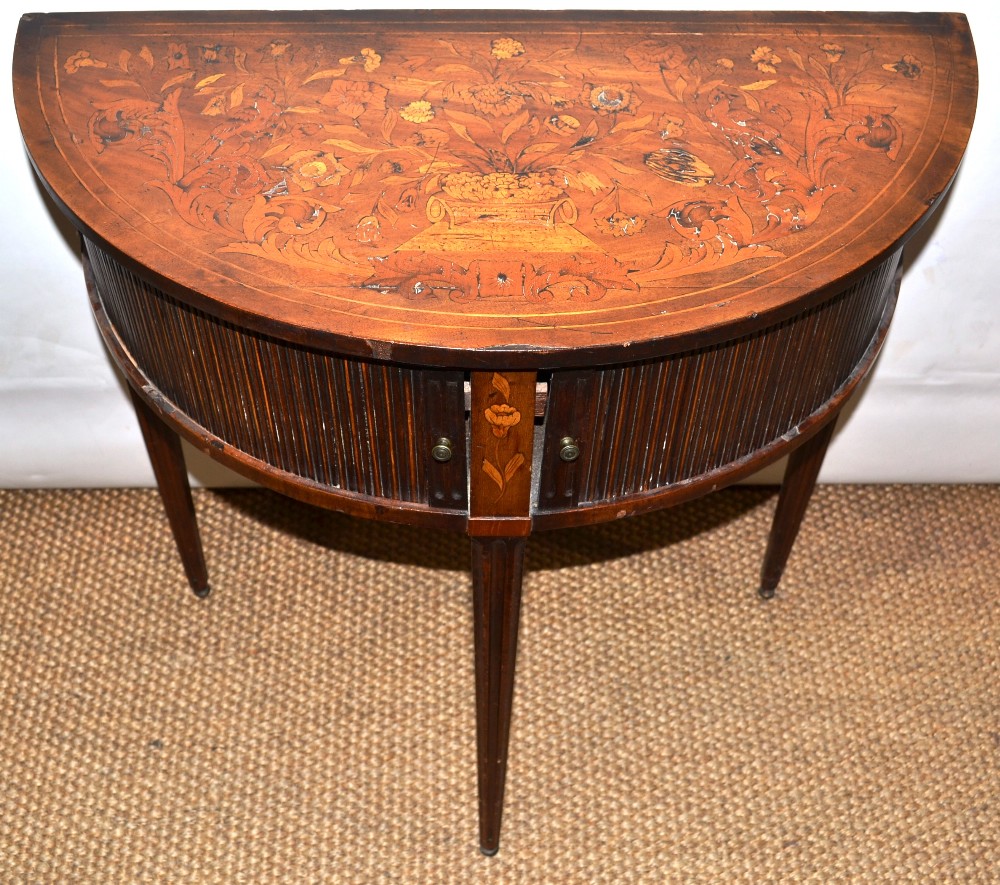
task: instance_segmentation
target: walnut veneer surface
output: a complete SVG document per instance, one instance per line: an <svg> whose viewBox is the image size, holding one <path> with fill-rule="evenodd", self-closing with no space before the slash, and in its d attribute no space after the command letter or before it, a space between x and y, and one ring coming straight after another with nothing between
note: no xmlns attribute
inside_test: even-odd
<svg viewBox="0 0 1000 885"><path fill-rule="evenodd" d="M674 503L728 483L787 453L791 455L763 568L760 590L773 595L805 509L839 410L874 362L893 312L904 242L942 199L958 167L972 125L977 85L975 54L965 17L951 14L333 12L31 15L23 17L13 63L16 104L28 151L47 189L81 231L86 274L99 326L128 382L190 583L202 594L208 582L177 435L280 492L356 514L464 530L472 540L476 627L481 843L488 854L498 847L524 544L530 531L615 518Z"/></svg>

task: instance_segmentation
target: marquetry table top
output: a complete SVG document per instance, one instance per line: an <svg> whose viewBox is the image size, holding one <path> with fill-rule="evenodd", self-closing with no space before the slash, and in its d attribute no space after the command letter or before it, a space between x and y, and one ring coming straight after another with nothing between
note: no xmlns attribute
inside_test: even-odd
<svg viewBox="0 0 1000 885"><path fill-rule="evenodd" d="M25 15L15 52L15 95L25 142L41 177L83 230L166 289L217 314L284 336L384 358L436 363L501 361L508 367L652 355L780 318L844 286L887 254L936 206L956 170L974 115L977 76L969 29L962 15L550 13L260 13Z"/></svg>

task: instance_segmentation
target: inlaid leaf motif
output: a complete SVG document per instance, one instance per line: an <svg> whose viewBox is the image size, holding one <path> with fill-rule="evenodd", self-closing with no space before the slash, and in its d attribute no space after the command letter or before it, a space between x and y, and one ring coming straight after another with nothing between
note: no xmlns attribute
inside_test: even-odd
<svg viewBox="0 0 1000 885"><path fill-rule="evenodd" d="M492 385L494 389L501 393L505 400L509 400L511 391L509 382L507 380L501 373L494 373L492 377Z"/></svg>
<svg viewBox="0 0 1000 885"><path fill-rule="evenodd" d="M387 220L390 225L395 225L399 218L398 212L387 202L384 196L380 196L375 208L376 213L381 215Z"/></svg>
<svg viewBox="0 0 1000 885"><path fill-rule="evenodd" d="M316 231L317 216L307 207L282 215L281 244L249 240L247 252L289 265L318 264L330 256L330 270L352 286L357 278L380 297L432 297L458 305L489 299L488 314L531 301L594 300L740 261L782 256L772 245L816 222L828 198L850 187L851 163L864 151L895 163L904 145L903 127L893 112L908 97L899 90L921 74L916 45L875 48L868 37L789 35L782 46L714 44L702 52L679 36L638 40L632 45L608 47L599 65L585 65L552 35L530 43L473 31L414 54L404 35L396 44L358 54L281 39L249 53L221 37L215 46L171 42L169 35L114 49L119 79L98 79L108 64L80 49L65 58L66 72L104 86L106 100L95 100L87 131L97 153L133 149L165 163L194 210L180 214L190 225L237 232L257 196L273 202L315 191L327 202L353 208ZM509 388L497 380L494 405L509 406ZM395 255L405 256L406 274L388 270ZM604 269L598 278L577 272L598 262ZM748 63L768 79L745 82ZM697 200L671 184L702 189ZM526 252L545 256L524 269ZM672 186L648 180L650 170ZM506 458L492 462L502 477ZM336 256L325 240L342 244Z"/></svg>
<svg viewBox="0 0 1000 885"><path fill-rule="evenodd" d="M583 171L578 175L578 179L581 186L590 190L592 194L596 195L608 186L597 176L593 172Z"/></svg>
<svg viewBox="0 0 1000 885"><path fill-rule="evenodd" d="M216 82L225 76L225 73L220 73L206 77L199 81L195 86L195 90L200 90Z"/></svg>
<svg viewBox="0 0 1000 885"><path fill-rule="evenodd" d="M281 143L277 143L273 145L260 156L265 158L288 151L294 146L289 142L285 142Z"/></svg>
<svg viewBox="0 0 1000 885"><path fill-rule="evenodd" d="M638 168L633 168L617 160L609 158L608 161L613 168L621 174L625 175L634 176L642 173Z"/></svg>
<svg viewBox="0 0 1000 885"><path fill-rule="evenodd" d="M380 128L382 137L387 143L391 143L392 135L394 129L399 119L399 115L397 111L392 108L387 109Z"/></svg>
<svg viewBox="0 0 1000 885"><path fill-rule="evenodd" d="M191 70L181 74L167 80L160 88L160 93L165 92L169 89L190 79L195 76L195 71Z"/></svg>
<svg viewBox="0 0 1000 885"><path fill-rule="evenodd" d="M227 103L225 95L217 94L206 104L201 113L207 116L218 116L224 114L227 110Z"/></svg>
<svg viewBox="0 0 1000 885"><path fill-rule="evenodd" d="M866 69L871 63L874 56L874 49L869 48L862 52L859 56L855 72L860 73Z"/></svg>
<svg viewBox="0 0 1000 885"><path fill-rule="evenodd" d="M379 149L366 146L348 140L340 139L327 139L322 143L326 145L332 145L353 153L364 154L374 154L381 153Z"/></svg>
<svg viewBox="0 0 1000 885"><path fill-rule="evenodd" d="M493 480L502 492L505 487L505 482L504 478L493 464L484 458L482 465L482 468L487 475Z"/></svg>
<svg viewBox="0 0 1000 885"><path fill-rule="evenodd" d="M717 79L711 79L704 82L698 88L700 94L707 94L717 87L725 85L726 81L723 79L715 78Z"/></svg>
<svg viewBox="0 0 1000 885"><path fill-rule="evenodd" d="M449 124L459 136L469 142L474 144L476 143L469 133L467 129L463 124L453 121L449 121Z"/></svg>
<svg viewBox="0 0 1000 885"><path fill-rule="evenodd" d="M448 63L435 68L435 73L444 74L479 74L476 70L467 65L458 63Z"/></svg>
<svg viewBox="0 0 1000 885"><path fill-rule="evenodd" d="M306 84L322 79L330 79L342 76L346 73L347 69L345 66L340 68L320 70L302 81Z"/></svg>
<svg viewBox="0 0 1000 885"><path fill-rule="evenodd" d="M612 134L625 131L637 129L642 129L650 125L653 119L653 115L649 114L641 117L629 118L622 121L616 124L611 131Z"/></svg>
<svg viewBox="0 0 1000 885"><path fill-rule="evenodd" d="M588 139L593 139L599 132L599 126L595 120L591 120L584 131L580 139L577 143L578 145Z"/></svg>
<svg viewBox="0 0 1000 885"><path fill-rule="evenodd" d="M805 65L801 56L799 53L790 47L786 48L786 54L801 71L805 71Z"/></svg>
<svg viewBox="0 0 1000 885"><path fill-rule="evenodd" d="M509 482L518 470L525 462L524 456L520 453L516 453L506 464L504 470L504 478Z"/></svg>
<svg viewBox="0 0 1000 885"><path fill-rule="evenodd" d="M559 147L558 143L552 142L543 142L529 145L521 152L521 156L527 156L539 153L546 153L554 150Z"/></svg>
<svg viewBox="0 0 1000 885"><path fill-rule="evenodd" d="M506 144L514 134L527 124L530 118L530 113L525 110L513 118L504 128L501 134L501 143Z"/></svg>

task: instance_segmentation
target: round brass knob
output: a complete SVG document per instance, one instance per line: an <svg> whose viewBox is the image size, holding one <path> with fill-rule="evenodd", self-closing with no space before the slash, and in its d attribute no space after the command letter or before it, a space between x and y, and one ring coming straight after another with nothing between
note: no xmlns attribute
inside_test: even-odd
<svg viewBox="0 0 1000 885"><path fill-rule="evenodd" d="M560 444L559 457L565 462L573 462L580 456L580 449L575 439L567 436L560 440Z"/></svg>
<svg viewBox="0 0 1000 885"><path fill-rule="evenodd" d="M444 436L436 440L431 452L432 458L439 463L445 463L451 460L453 454L452 441Z"/></svg>

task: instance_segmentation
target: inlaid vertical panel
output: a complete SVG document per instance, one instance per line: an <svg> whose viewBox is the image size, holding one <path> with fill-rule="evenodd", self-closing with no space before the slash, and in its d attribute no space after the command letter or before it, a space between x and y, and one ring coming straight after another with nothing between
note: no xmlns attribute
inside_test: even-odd
<svg viewBox="0 0 1000 885"><path fill-rule="evenodd" d="M471 376L470 445L470 534L514 535L528 534L534 445L534 412L537 375L533 372L473 372Z"/></svg>
<svg viewBox="0 0 1000 885"><path fill-rule="evenodd" d="M183 304L141 280L93 244L85 244L95 286L108 317L137 366L164 395L196 423L235 448L280 469L333 488L375 497L464 510L467 500L463 372L412 368L336 356L247 331ZM453 457L445 465L430 458L434 441L445 436L454 442Z"/></svg>

